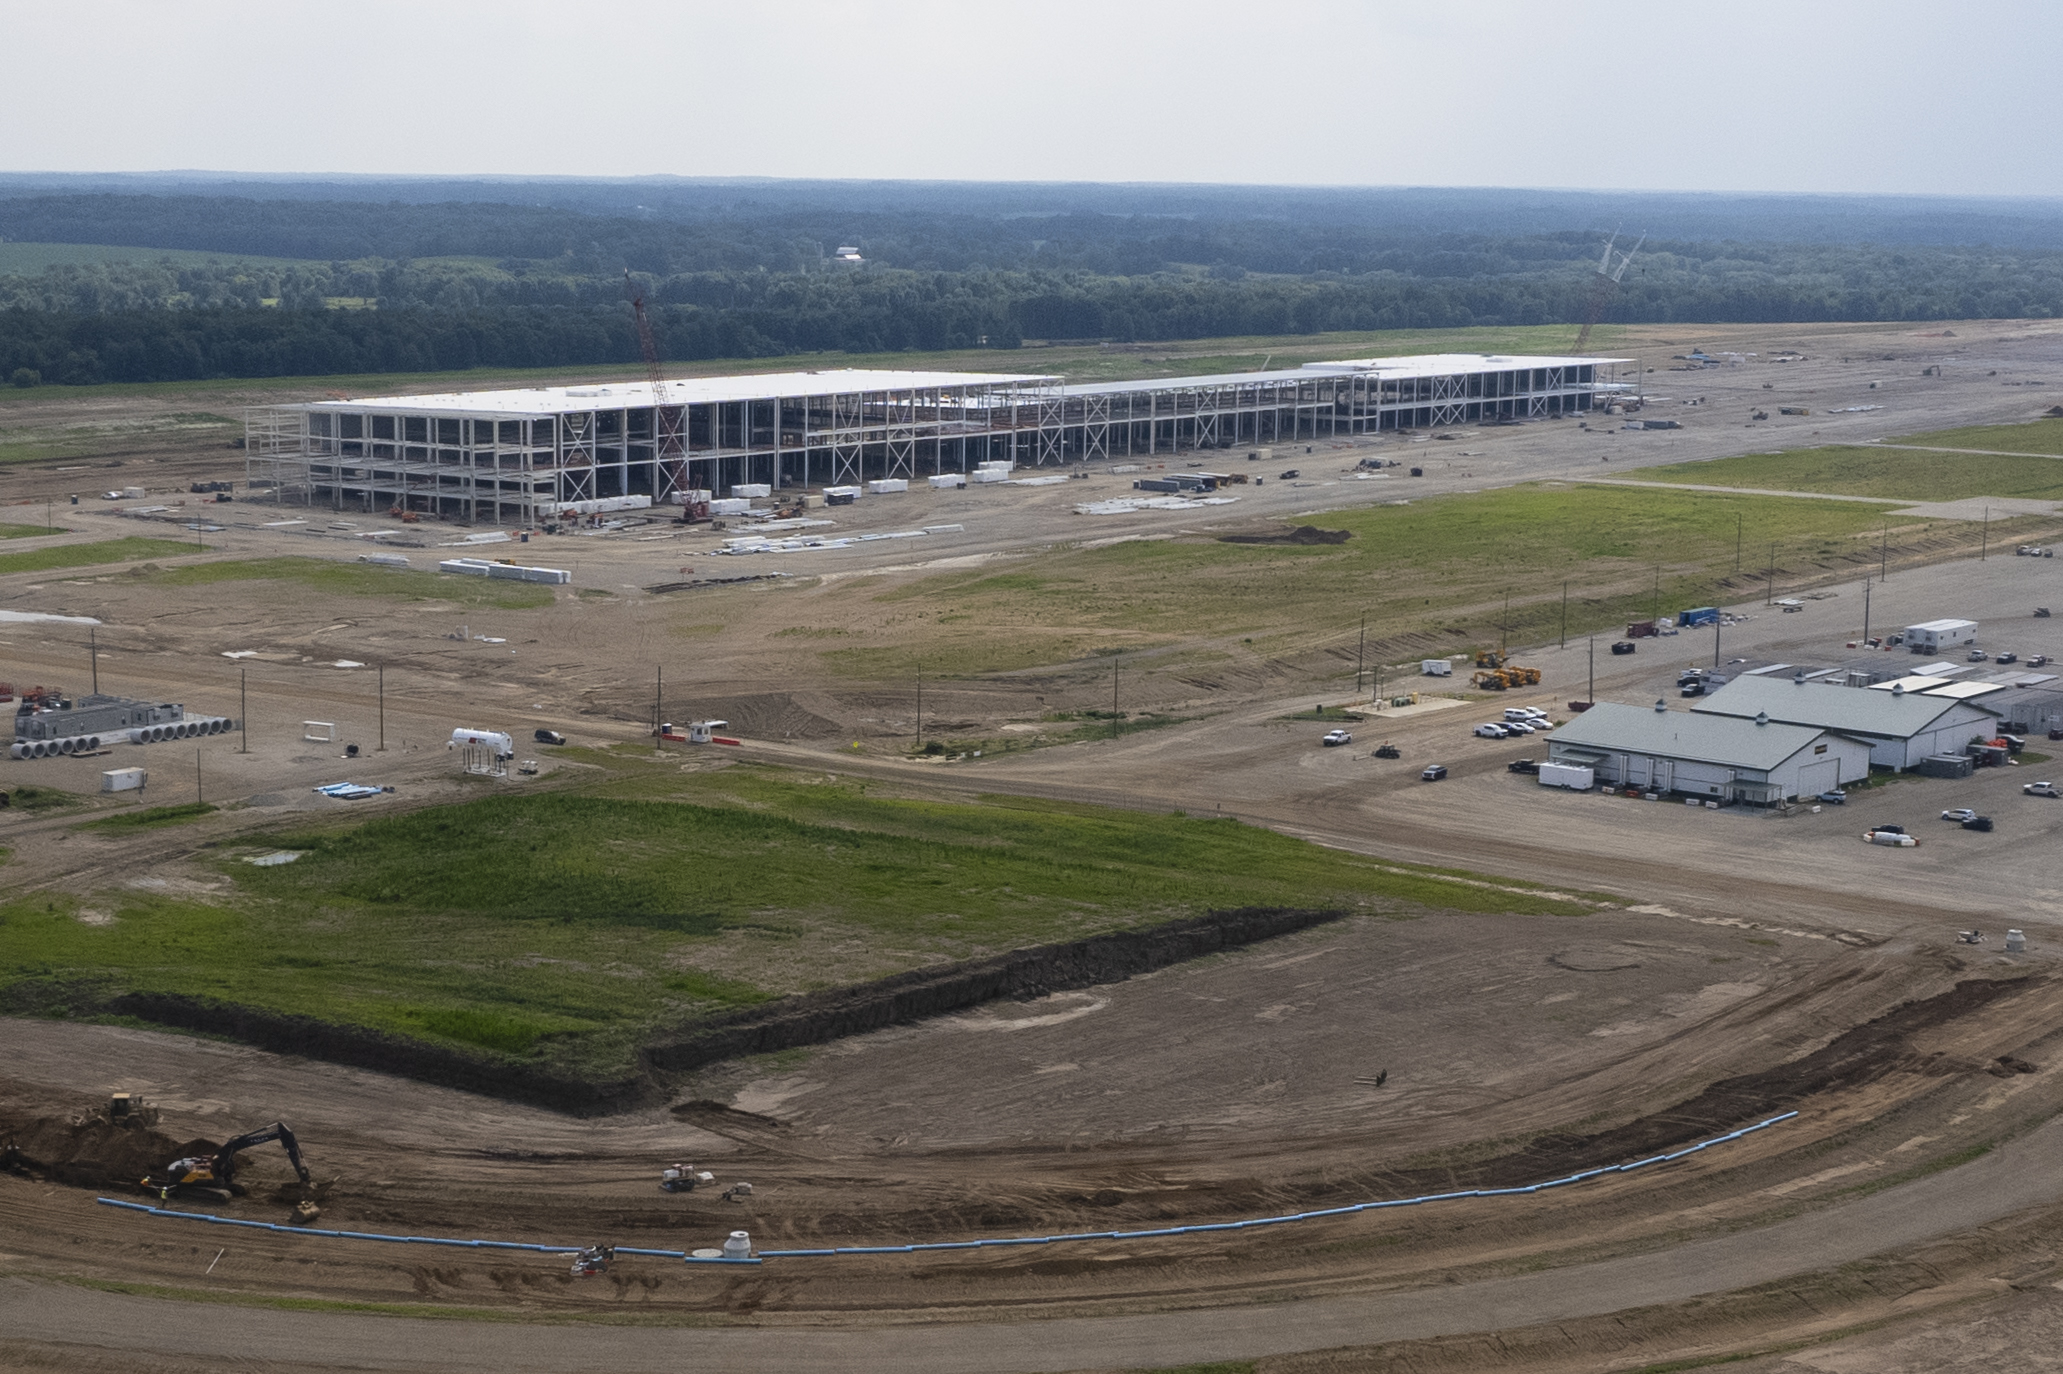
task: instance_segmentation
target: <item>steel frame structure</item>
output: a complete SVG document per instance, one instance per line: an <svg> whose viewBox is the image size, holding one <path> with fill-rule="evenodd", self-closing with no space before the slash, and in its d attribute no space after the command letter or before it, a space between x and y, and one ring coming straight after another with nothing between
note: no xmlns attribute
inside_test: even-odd
<svg viewBox="0 0 2063 1374"><path fill-rule="evenodd" d="M1481 423L1505 423L1591 411L1602 394L1628 389L1616 379L1620 359L1440 355L1321 363L1271 372L1066 386L1056 377L854 370L633 384L319 402L250 408L246 413L246 480L288 502L367 512L405 510L494 525L537 523L571 502L640 494L667 505L685 488L721 493L738 484L764 482L777 488L855 484L870 476L917 478L1004 458L1019 466L1048 466Z"/></svg>

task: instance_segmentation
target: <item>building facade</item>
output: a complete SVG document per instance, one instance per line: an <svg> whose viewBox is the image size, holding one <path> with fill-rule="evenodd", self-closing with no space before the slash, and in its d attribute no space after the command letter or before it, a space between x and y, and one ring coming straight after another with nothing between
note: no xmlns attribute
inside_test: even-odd
<svg viewBox="0 0 2063 1374"><path fill-rule="evenodd" d="M1769 806L1812 795L1868 776L1871 755L1867 743L1817 728L1777 723L1767 719L1743 719L1601 702L1556 731L1549 741L1549 762L1593 768L1600 783L1719 802Z"/></svg>

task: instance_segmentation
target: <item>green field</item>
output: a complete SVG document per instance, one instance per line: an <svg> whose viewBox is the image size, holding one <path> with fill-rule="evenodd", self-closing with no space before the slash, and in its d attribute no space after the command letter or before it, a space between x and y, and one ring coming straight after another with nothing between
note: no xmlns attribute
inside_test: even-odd
<svg viewBox="0 0 2063 1374"><path fill-rule="evenodd" d="M2025 423L1962 428L1894 438L1887 441L1894 443L1933 445L1948 448L2005 450L2012 452L2063 456L2063 418L2044 418Z"/></svg>
<svg viewBox="0 0 2063 1374"><path fill-rule="evenodd" d="M1838 446L1727 458L1641 469L1623 474L1631 480L1684 483L1895 498L1913 501L1943 501L1975 496L2063 499L2063 461L2056 458L1968 454L1870 447Z"/></svg>
<svg viewBox="0 0 2063 1374"><path fill-rule="evenodd" d="M111 834L124 834L142 830L181 824L200 819L219 810L214 804L196 802L123 811L76 827L84 831Z"/></svg>
<svg viewBox="0 0 2063 1374"><path fill-rule="evenodd" d="M333 595L449 602L464 605L518 610L552 605L554 593L546 586L297 556L193 564L172 568L136 569L130 575L157 585L194 586L243 581L292 581Z"/></svg>
<svg viewBox="0 0 2063 1374"><path fill-rule="evenodd" d="M84 567L156 557L186 555L204 551L201 545L190 542L132 536L120 539L59 546L0 555L0 576L15 573Z"/></svg>
<svg viewBox="0 0 2063 1374"><path fill-rule="evenodd" d="M51 387L27 391L0 389L0 464L62 458L94 459L144 448L162 448L170 444L187 449L216 446L242 431L242 422L210 411L180 411L139 419L110 420L92 424L39 424L35 400L78 399L75 389ZM78 476L82 498L98 490L102 478Z"/></svg>
<svg viewBox="0 0 2063 1374"><path fill-rule="evenodd" d="M1203 537L1125 542L1092 549L1060 548L1011 563L1008 571L951 572L888 588L857 581L832 592L831 603L852 605L849 625L885 619L880 610L917 612L857 644L827 645L821 658L832 672L880 680L909 676L921 660L928 675L973 674L1030 660L1059 661L1185 644L1167 653L1185 661L1202 653L1259 666L1272 656L1322 646L1353 646L1365 611L1371 646L1443 652L1496 641L1539 642L1559 633L1563 581L1570 582L1570 633L1653 613L1659 571L1661 604L1730 600L1760 592L1772 545L1785 583L1875 559L1880 510L1867 505L1715 493L1538 484L1311 516L1308 523L1352 533L1343 545L1239 545ZM1943 527L1934 522L1904 522L1901 539ZM1744 550L1742 571L1734 574L1737 533Z"/></svg>
<svg viewBox="0 0 2063 1374"><path fill-rule="evenodd" d="M510 1052L548 1051L555 1061L613 1065L641 1037L699 1014L922 965L1241 905L1347 906L1406 915L1426 907L1579 916L1597 902L1458 883L1434 869L1405 870L1233 822L999 798L956 805L868 796L863 785L751 766L683 776L674 766L572 751L595 768L585 791L502 796L304 833L267 833L213 861L236 885L219 905L117 889L84 897L36 895L0 905L0 983L157 990L212 997ZM279 849L302 854L293 864L257 868L234 856Z"/></svg>
<svg viewBox="0 0 2063 1374"><path fill-rule="evenodd" d="M298 260L193 250L106 245L15 242L0 241L0 274L31 275L53 267L115 263L155 264L165 260L183 268L211 263L282 269L297 265Z"/></svg>
<svg viewBox="0 0 2063 1374"><path fill-rule="evenodd" d="M0 524L0 540L46 536L50 534L68 532L64 527L39 524L11 524Z"/></svg>

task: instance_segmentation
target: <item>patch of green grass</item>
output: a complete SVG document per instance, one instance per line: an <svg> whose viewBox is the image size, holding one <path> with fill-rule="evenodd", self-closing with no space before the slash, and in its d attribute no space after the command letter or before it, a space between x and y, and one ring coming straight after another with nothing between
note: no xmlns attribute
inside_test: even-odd
<svg viewBox="0 0 2063 1374"><path fill-rule="evenodd" d="M13 787L10 793L10 807L33 814L83 805L86 799L76 794L43 785L25 785Z"/></svg>
<svg viewBox="0 0 2063 1374"><path fill-rule="evenodd" d="M0 274L34 275L51 267L113 263L155 264L167 260L175 266L198 266L212 263L281 269L299 265L297 260L195 250L90 244L0 242Z"/></svg>
<svg viewBox="0 0 2063 1374"><path fill-rule="evenodd" d="M203 551L196 543L131 536L118 539L60 546L0 555L0 577L12 573L52 570L129 561L147 558L191 554Z"/></svg>
<svg viewBox="0 0 2063 1374"><path fill-rule="evenodd" d="M293 581L333 595L443 601L466 605L518 610L551 605L555 597L550 587L298 556L193 564L170 569L134 569L130 575L163 586L195 586L237 581Z"/></svg>
<svg viewBox="0 0 2063 1374"><path fill-rule="evenodd" d="M0 524L0 539L9 539L39 537L57 533L70 532L64 527L55 527L43 525L15 524Z"/></svg>
<svg viewBox="0 0 2063 1374"><path fill-rule="evenodd" d="M214 804L197 802L155 807L117 813L79 826L78 830L118 834L185 823L216 813L220 808Z"/></svg>
<svg viewBox="0 0 2063 1374"><path fill-rule="evenodd" d="M1628 479L1879 497L1913 501L1953 500L1975 495L2063 500L2063 462L2055 458L1950 453L1857 446L1835 446L1644 468L1624 474Z"/></svg>
<svg viewBox="0 0 2063 1374"><path fill-rule="evenodd" d="M1220 634L1237 663L1264 672L1284 653L1323 648L1353 652L1360 614L1366 610L1371 654L1407 648L1413 657L1508 639L1521 644L1554 638L1560 625L1562 581L1570 581L1569 629L1575 633L1654 613L1658 570L1660 610L1760 596L1768 545L1777 544L1781 584L1875 561L1879 513L1873 506L1716 493L1539 484L1312 516L1309 523L1354 534L1344 545L1233 545L1209 537L1126 542L1090 549L1062 548L1025 559L1010 573L945 573L886 588L846 585L831 594L893 604L949 606L982 627L978 634L922 626L900 630L906 643L833 651L824 657L845 671L884 680L907 675L915 660L944 656L948 672L977 672L1065 661L1178 636L1187 641ZM1735 574L1737 531L1744 526L1749 555ZM1905 529L1933 531L1940 522L1907 522Z"/></svg>
<svg viewBox="0 0 2063 1374"><path fill-rule="evenodd" d="M1946 448L2003 450L2012 452L2063 456L2063 418L2041 418L2026 423L1958 428L1894 438L1888 442L1934 445Z"/></svg>
<svg viewBox="0 0 2063 1374"><path fill-rule="evenodd" d="M227 854L218 863L234 890L210 902L130 891L0 902L0 981L158 990L285 1011L612 1072L626 1065L640 1037L689 1018L808 988L855 982L908 968L1244 905L1336 906L1402 915L1428 907L1576 917L1596 908L1592 900L1367 859L1235 822L1002 797L957 804L870 797L864 784L749 766L686 775L671 766L614 770L577 792L497 796L300 834L265 834L262 846L303 851L296 864L258 870Z"/></svg>

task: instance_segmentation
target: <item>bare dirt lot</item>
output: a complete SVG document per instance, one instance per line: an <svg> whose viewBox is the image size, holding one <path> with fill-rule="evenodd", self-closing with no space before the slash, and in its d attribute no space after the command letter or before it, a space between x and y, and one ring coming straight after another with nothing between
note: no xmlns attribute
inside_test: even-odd
<svg viewBox="0 0 2063 1374"><path fill-rule="evenodd" d="M1768 817L1547 792L1503 765L1545 744L1470 737L1502 705L1654 699L1714 645L1691 633L1591 664L1585 639L1529 649L1543 688L1356 724L1353 748L1321 749L1311 705L1353 699L1354 643L1245 652L1234 635L1200 646L1165 631L941 626L952 605L893 593L945 572L1010 567L1055 545L1278 529L1307 514L1397 499L1392 482L1342 472L1367 453L1407 456L1390 440L1300 459L1312 481L1243 488L1237 506L1100 518L1070 512L1129 479L885 499L840 512L842 530L962 523L963 531L780 559L714 557L714 535L661 528L534 541L524 556L574 570L574 585L534 608L287 576L181 581L181 570L300 554L347 561L364 547L324 516L230 503L204 553L0 575L0 609L96 617L102 687L244 718L249 735L36 763L34 781L91 797L83 809L0 818L9 888L81 894L137 882L205 883L198 848L286 815L351 814L308 789L343 778L397 787L372 812L552 782L463 780L442 743L456 725L559 729L587 744L643 741L662 671L664 718L728 718L748 758L862 776L900 796L1013 793L1241 818L1363 853L1609 895L1615 905L1582 917L1365 916L1110 986L976 1011L705 1071L669 1109L580 1122L379 1075L129 1027L5 1021L0 1110L30 1159L0 1182L0 1305L19 1331L0 1368L185 1368L256 1358L287 1368L649 1367L690 1357L737 1367L1080 1369L1259 1359L1261 1369L1614 1368L1748 1350L1764 1369L1908 1370L1986 1356L2007 1369L2051 1329L2063 1186L2054 1184L2063 1010L2053 983L2063 806L2019 794L2041 764L1873 789L1843 807ZM1879 327L1650 331L1640 344L1687 428L1633 435L1538 425L1410 446L1427 473L1410 496L2030 417L2054 398L2027 385L2063 368L2063 328L1955 325L1954 334ZM762 1246L846 1244L1215 1221L1613 1164L1792 1109L1795 1122L1679 1165L1568 1191L1242 1233L966 1256L790 1261L719 1273L627 1259L606 1279L574 1282L550 1256L501 1259L154 1222L93 1205L120 1160L71 1125L114 1089L148 1094L172 1147L282 1117L303 1133L328 1227L686 1248L747 1228ZM1929 561L1917 537L1870 595L1873 626L1969 614L1992 646L2062 656L2055 560ZM1777 615L1747 573L1720 654L1831 664L1862 631L1860 570L1818 574L1805 612ZM1124 708L1178 719L1123 737L924 761L910 756L920 724L894 655L905 645L950 644L960 672L924 687L930 738L1055 737L1110 700L1115 646ZM177 828L115 837L72 828L130 803L92 794L101 768L147 762L154 805L202 797L238 807ZM0 677L86 686L84 625L0 623ZM55 513L73 533L5 541L7 553L185 529L107 514L91 495ZM743 1203L657 1193L656 1169L683 1158L756 1188ZM251 1193L223 1211L281 1221L296 1194L277 1154L252 1156ZM1803 351L1808 361L1671 374L1665 356L1691 347ZM164 1304L189 1296L487 1316L477 1325L322 1311ZM79 481L56 458L7 468L8 495L30 501ZM242 475L233 453L166 450L180 478ZM1968 925L2028 930L2028 956L1951 942ZM1863 826L1896 819L1925 840L1902 853L1861 844ZM1999 818L1993 834L1966 833L1932 818L1966 804ZM790 576L655 594L651 586L745 572ZM1749 421L1775 395L1813 416ZM337 724L333 745L304 740L308 720Z"/></svg>

